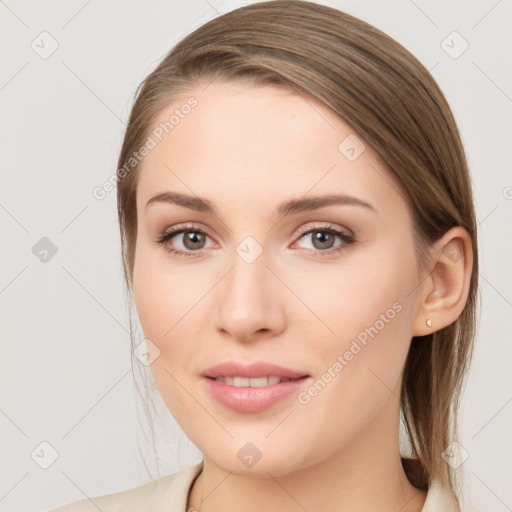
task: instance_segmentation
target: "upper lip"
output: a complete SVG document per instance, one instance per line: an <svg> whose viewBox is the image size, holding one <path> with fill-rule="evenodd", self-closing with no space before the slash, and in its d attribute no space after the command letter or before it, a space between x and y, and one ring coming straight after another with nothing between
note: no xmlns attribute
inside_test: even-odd
<svg viewBox="0 0 512 512"><path fill-rule="evenodd" d="M207 369L202 375L209 378L224 377L233 377L237 376L249 378L255 378L269 376L276 376L282 378L287 378L294 379L309 376L305 373L292 370L272 363L264 362L258 362L248 365L244 365L231 361L218 364Z"/></svg>

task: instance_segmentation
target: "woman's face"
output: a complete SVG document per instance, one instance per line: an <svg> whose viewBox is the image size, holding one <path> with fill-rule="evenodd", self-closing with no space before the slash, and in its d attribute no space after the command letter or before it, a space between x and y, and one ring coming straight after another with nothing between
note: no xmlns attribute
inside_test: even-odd
<svg viewBox="0 0 512 512"><path fill-rule="evenodd" d="M351 128L315 101L275 86L253 86L233 82L213 84L190 93L198 103L183 109L187 96L173 102L158 118L155 127L175 116L172 126L143 160L137 191L138 230L134 270L134 297L144 335L161 351L150 366L164 402L189 438L210 461L227 471L258 476L281 475L338 457L360 456L363 451L396 442L401 374L411 339L419 282L419 269L413 243L412 221L404 198L374 151L356 136ZM233 362L245 368L219 370L220 377L246 376L245 367L260 362L277 365L306 378L269 385L265 380L229 379L220 382L204 376L214 365ZM253 377L282 376L287 372L256 367ZM184 231L156 243L173 229Z"/></svg>

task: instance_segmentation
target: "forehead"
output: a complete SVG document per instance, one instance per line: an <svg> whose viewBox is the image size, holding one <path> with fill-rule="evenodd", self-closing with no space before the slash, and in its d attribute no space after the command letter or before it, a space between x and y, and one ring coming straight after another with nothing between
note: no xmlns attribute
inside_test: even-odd
<svg viewBox="0 0 512 512"><path fill-rule="evenodd" d="M213 83L204 90L198 88L178 97L160 112L152 127L168 127L142 163L137 192L138 202L146 202L150 196L168 189L201 195L241 206L254 201L265 204L275 197L276 201L309 194L346 193L373 198L374 202L398 201L402 199L399 188L374 150L356 135L353 129L344 121L311 97L297 94L289 89L275 86L256 86L235 82Z"/></svg>

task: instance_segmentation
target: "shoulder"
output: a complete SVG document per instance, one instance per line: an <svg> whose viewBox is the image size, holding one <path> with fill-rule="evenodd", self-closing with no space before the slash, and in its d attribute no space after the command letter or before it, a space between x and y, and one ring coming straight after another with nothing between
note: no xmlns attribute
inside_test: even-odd
<svg viewBox="0 0 512 512"><path fill-rule="evenodd" d="M407 476L411 484L418 489L427 492L426 498L421 512L461 512L457 497L448 489L443 486L435 478L430 482L424 468L418 459L406 457L401 457L402 465Z"/></svg>
<svg viewBox="0 0 512 512"><path fill-rule="evenodd" d="M447 489L443 487L435 480L433 480L428 489L426 500L421 512L460 512L460 508L456 496Z"/></svg>
<svg viewBox="0 0 512 512"><path fill-rule="evenodd" d="M140 486L116 493L88 498L73 502L48 512L98 512L98 510L105 512L181 512L185 510L188 493L191 485L202 469L202 460L200 463L190 466L178 472L160 478Z"/></svg>

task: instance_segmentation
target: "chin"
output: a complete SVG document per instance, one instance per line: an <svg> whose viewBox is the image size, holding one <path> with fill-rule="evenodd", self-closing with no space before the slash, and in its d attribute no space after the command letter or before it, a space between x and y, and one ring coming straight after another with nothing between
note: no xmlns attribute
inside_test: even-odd
<svg viewBox="0 0 512 512"><path fill-rule="evenodd" d="M268 446L259 450L251 443L246 443L240 448L231 449L231 447L218 454L214 453L208 455L207 458L220 468L226 472L245 477L258 478L269 478L270 476L277 477L299 471L314 463L314 460L309 463L304 460L296 460L290 456L290 449L285 449L279 450L280 447ZM296 450L303 450L304 446L297 446ZM270 455L265 455L266 451Z"/></svg>

